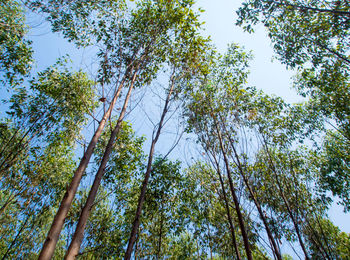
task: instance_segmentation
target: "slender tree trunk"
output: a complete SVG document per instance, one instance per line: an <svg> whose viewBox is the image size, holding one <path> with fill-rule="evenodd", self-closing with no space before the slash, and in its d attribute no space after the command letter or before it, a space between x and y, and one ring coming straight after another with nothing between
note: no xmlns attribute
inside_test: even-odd
<svg viewBox="0 0 350 260"><path fill-rule="evenodd" d="M223 191L223 195L225 203L225 206L227 214L228 220L229 220L230 228L232 239L233 246L238 260L241 260L241 257L239 251L238 244L237 244L235 232L231 214L229 206L225 189L222 177L220 172L218 172L221 186Z"/></svg>
<svg viewBox="0 0 350 260"><path fill-rule="evenodd" d="M278 260L282 260L282 257L279 249L270 229L265 216L263 213L260 203L257 198L250 185L246 175L244 173L243 168L236 149L230 136L228 135L229 142L232 148L237 164L238 168L246 186L248 189L249 193L253 199L255 205L262 220L266 230L267 234L272 245L272 248ZM227 132L226 127L225 128L225 132Z"/></svg>
<svg viewBox="0 0 350 260"><path fill-rule="evenodd" d="M300 245L305 256L305 259L310 259L303 241L300 230L299 231L299 226L294 216L287 199L286 198L281 184L274 164L266 142L264 137L264 147L267 153L269 159L269 163L272 171L276 180L276 183L278 187L279 192L286 207L288 215L289 215L293 223L299 242Z"/></svg>
<svg viewBox="0 0 350 260"><path fill-rule="evenodd" d="M142 184L141 191L136 212L127 248L124 258L126 260L130 260L134 243L135 241L137 232L139 227L143 204L144 203L146 191L148 183L152 168L152 164L155 146L157 142L161 132L163 125L166 113L168 112L168 108L170 100L174 87L174 72L171 78L171 86L168 93L164 106L163 111L161 116L156 134L152 141L148 159L147 167L143 183Z"/></svg>
<svg viewBox="0 0 350 260"><path fill-rule="evenodd" d="M125 114L126 110L131 94L136 76L135 72L130 86L121 112L116 125L112 132L104 153L101 164L95 177L94 181L83 209L82 210L76 229L69 247L65 257L68 260L75 259L79 252L81 244L83 240L85 228L87 222L95 200L98 190L101 181L105 171L106 166L113 148L114 141L120 130Z"/></svg>
<svg viewBox="0 0 350 260"><path fill-rule="evenodd" d="M135 260L139 259L138 258L138 251L139 253L138 249L139 235L138 233L137 236L135 243L135 252L134 256ZM141 229L139 233L143 232L142 231Z"/></svg>
<svg viewBox="0 0 350 260"><path fill-rule="evenodd" d="M199 247L198 239L196 239L197 251L197 259L200 260L200 256Z"/></svg>
<svg viewBox="0 0 350 260"><path fill-rule="evenodd" d="M94 134L78 167L74 174L71 182L62 200L59 208L55 216L49 232L44 243L38 259L41 260L47 260L51 259L54 253L55 248L59 238L60 233L64 224L65 219L71 206L82 177L87 167L96 145L107 121L111 114L115 104L121 92L128 73L127 71L115 94L107 111L100 122L98 127ZM134 73L136 74L136 70Z"/></svg>
<svg viewBox="0 0 350 260"><path fill-rule="evenodd" d="M305 259L310 259L307 252L306 248L302 239L301 233L299 227L299 226L291 210L288 202L284 194L280 188L280 193L283 200L286 206L288 214L289 214L295 228L299 242L305 256Z"/></svg>
<svg viewBox="0 0 350 260"><path fill-rule="evenodd" d="M25 220L17 234L9 246L2 258L2 260L5 260L8 256L8 255L10 252L12 248L15 244L16 243L18 238L27 224L29 220L29 219L33 216L29 214Z"/></svg>
<svg viewBox="0 0 350 260"><path fill-rule="evenodd" d="M232 238L232 242L235 253L238 260L241 260L241 257L239 251L238 244L236 240L236 236L234 227L230 210L229 205L227 198L226 189L225 191L224 183L220 169L219 164L214 154L213 155L217 169L217 173L218 173L221 186L223 192L223 196L225 204L226 212L229 222L230 229Z"/></svg>
<svg viewBox="0 0 350 260"><path fill-rule="evenodd" d="M236 194L235 191L232 179L230 166L229 163L223 144L221 133L218 127L218 126L217 122L215 122L215 125L217 132L221 150L224 158L225 165L230 188L231 192L234 202L235 208L237 215L242 235L246 253L247 257L248 260L252 260L251 250L250 249L248 237L245 227L243 216L241 212L239 202ZM216 121L215 119L213 120Z"/></svg>

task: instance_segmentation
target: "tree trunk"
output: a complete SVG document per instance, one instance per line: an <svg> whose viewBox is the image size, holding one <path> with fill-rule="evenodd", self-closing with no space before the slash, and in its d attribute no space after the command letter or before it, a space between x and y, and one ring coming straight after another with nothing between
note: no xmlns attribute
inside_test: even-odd
<svg viewBox="0 0 350 260"><path fill-rule="evenodd" d="M262 220L266 230L267 234L272 245L272 248L278 260L282 260L282 257L275 240L270 229L265 216L263 213L260 203L257 198L250 185L246 175L244 173L242 165L235 147L233 143L233 141L230 136L228 136L229 142L233 150L234 154L237 164L238 168L246 186L248 189L249 193L253 199L255 206L256 206L261 219ZM225 132L227 132L226 128L225 127Z"/></svg>
<svg viewBox="0 0 350 260"><path fill-rule="evenodd" d="M83 209L80 215L76 229L69 247L65 257L66 260L75 259L79 252L82 241L83 241L85 228L87 222L95 200L98 190L101 181L105 171L106 166L113 148L114 141L120 130L121 125L123 121L128 103L130 98L136 76L136 73L135 73L130 86L121 112L116 125L112 132L104 153L100 166L96 175L92 186Z"/></svg>
<svg viewBox="0 0 350 260"><path fill-rule="evenodd" d="M238 260L241 260L241 257L239 251L238 245L236 240L236 236L234 227L230 210L229 205L227 198L226 189L225 191L224 183L220 169L219 164L215 156L215 154L213 154L213 155L217 169L217 173L218 173L221 186L223 192L223 196L225 204L226 211L229 222L232 239L233 247L234 249Z"/></svg>
<svg viewBox="0 0 350 260"><path fill-rule="evenodd" d="M247 257L248 260L252 260L251 250L250 249L248 237L245 227L242 213L241 212L239 203L234 187L231 174L231 171L226 153L224 148L220 130L219 130L217 122L215 122L215 125L217 132L221 150L224 158L225 165L231 193L234 201L235 208L237 215L242 235L246 253ZM214 117L214 121L216 121L215 119Z"/></svg>
<svg viewBox="0 0 350 260"><path fill-rule="evenodd" d="M272 171L276 180L276 183L280 194L286 207L288 214L290 217L293 223L299 242L300 245L305 256L305 259L310 259L310 257L309 257L300 232L298 223L297 222L289 205L288 201L285 196L283 189L279 180L277 172L270 153L266 142L264 137L263 136L264 143L264 147L267 153L269 159L269 163Z"/></svg>
<svg viewBox="0 0 350 260"><path fill-rule="evenodd" d="M96 145L107 121L111 114L115 104L120 94L127 76L125 75L116 92L107 111L104 115L88 146L86 151L83 156L77 169L74 174L71 182L62 200L59 208L55 216L53 221L49 232L44 243L38 259L41 260L47 260L51 259L54 253L55 248L59 238L60 233L64 224L65 219L71 206L82 177L87 167ZM134 73L136 74L136 70Z"/></svg>
<svg viewBox="0 0 350 260"><path fill-rule="evenodd" d="M148 183L152 168L152 164L154 152L154 149L160 135L163 125L166 113L167 113L170 100L174 87L174 72L171 78L171 86L168 93L164 106L163 110L156 134L152 141L148 159L147 167L143 183L142 184L141 191L136 212L127 248L124 258L126 260L130 260L134 243L135 241L137 232L139 227L141 214L143 205L145 199L145 195Z"/></svg>

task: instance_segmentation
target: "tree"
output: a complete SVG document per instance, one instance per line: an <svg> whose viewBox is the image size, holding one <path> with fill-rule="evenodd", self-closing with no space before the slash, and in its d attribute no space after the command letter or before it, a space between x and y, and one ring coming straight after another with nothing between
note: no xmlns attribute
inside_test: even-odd
<svg viewBox="0 0 350 260"><path fill-rule="evenodd" d="M305 231L309 241L310 245L311 254L313 259L322 258L324 257L322 250L325 248L329 251L331 258L329 259L346 259L350 253L349 251L350 239L349 234L340 231L338 227L334 226L330 220L325 219L321 219L317 225L314 226L317 228L310 230L309 228ZM321 240L322 246L318 243L320 237L324 238Z"/></svg>
<svg viewBox="0 0 350 260"><path fill-rule="evenodd" d="M259 1L250 0L245 2L237 12L239 17L236 23L249 32L253 31L253 26L259 22L263 23L267 29L275 51L279 60L287 66L298 70L294 84L299 93L310 98L310 118L312 113L319 115L319 120L324 122L334 129L332 150L345 151L341 144L347 143L350 137L349 110L348 102L349 98L349 71L350 61L348 57L349 49L350 10L348 1L309 1L295 0L273 1L269 0ZM347 188L334 184L335 180L332 175L348 183L348 176L346 168L340 171L335 169L335 160L324 160L320 170L322 174L320 186L326 191L330 191L343 199L343 205L347 211L346 200ZM327 136L323 146L325 150L330 148ZM343 163L348 164L348 158L342 156Z"/></svg>
<svg viewBox="0 0 350 260"><path fill-rule="evenodd" d="M239 224L245 247L246 253L248 259L252 258L247 232L237 196L237 187L234 187L232 170L228 158L229 152L226 148L222 135L221 124L224 117L232 111L224 109L226 104L232 101L226 96L235 93L246 80L249 55L244 52L239 50L237 45L231 45L226 55L219 59L216 67L213 66L212 73L199 80L197 86L192 87L191 95L189 95L185 114L188 119L189 129L193 131L198 135L198 139L205 150L213 149L214 151L222 156L224 168L226 172L230 190L234 203L239 222Z"/></svg>
<svg viewBox="0 0 350 260"><path fill-rule="evenodd" d="M75 166L73 148L80 133L82 126L86 121L87 114L95 108L94 95L94 82L88 79L83 72L72 72L67 66L65 60L60 60L54 65L41 72L29 82L30 88L23 87L17 89L9 100L10 104L8 114L12 119L3 122L1 140L1 187L7 191L2 206L4 221L4 234L9 232L11 228L18 233L13 234L14 239L10 238L7 250L2 252L4 257L13 254L16 247L23 250L16 250L17 255L31 255L37 243L41 243L41 230L30 242L24 238L37 230L36 223L41 222L44 228L47 222L42 219L50 220L51 209L57 204L57 198L61 196L66 182L70 176L70 172ZM12 219L13 223L23 223L22 226L15 224L8 227L6 218Z"/></svg>
<svg viewBox="0 0 350 260"><path fill-rule="evenodd" d="M154 160L152 174L149 180L148 188L146 192L143 213L141 217L139 231L137 237L134 256L138 258L156 257L158 259L172 256L173 253L168 245L183 229L183 221L181 213L179 212L180 194L181 188L184 180L180 168L180 162L177 161L173 162L161 156L157 156Z"/></svg>
<svg viewBox="0 0 350 260"><path fill-rule="evenodd" d="M42 255L43 258L49 258L53 255L54 249L69 209L79 185L83 174L90 160L97 142L119 96L124 85L128 85L130 91L135 87L145 85L149 83L155 75L164 59L164 48L169 32L173 30L178 18L174 15L172 20L162 14L162 9L152 9L152 2L146 3L140 3L136 9L132 11L130 19L117 22L122 18L112 16L109 24L110 28L107 30L101 30L103 34L98 36L98 40L104 43L105 46L98 55L103 57L101 62L100 73L100 78L101 84L108 82L117 75L116 88L110 105L99 124L73 177L54 220L46 241L43 246ZM113 55L108 57L108 52L120 51L117 56ZM146 26L150 21L158 21L151 26ZM102 22L101 26L103 29L106 24ZM116 32L116 34L110 34L110 32ZM135 81L137 75L139 81Z"/></svg>
<svg viewBox="0 0 350 260"><path fill-rule="evenodd" d="M189 77L202 69L205 69L205 66L200 64L204 59L203 53L206 46L206 40L199 36L197 31L200 24L197 20L199 16L189 8L193 5L192 1L179 2L165 3L166 10L160 9L163 14L167 11L166 19L169 21L170 18L175 17L174 31L173 41L169 41L166 46L168 51L167 63L170 67L171 73L164 106L158 123L153 132L150 150L148 156L147 168L145 172L145 176L142 185L138 205L136 210L129 241L127 249L125 254L124 259L130 259L140 223L140 219L149 179L152 172L152 165L155 148L163 127L166 122L166 116L170 106L170 102L178 97L179 93L184 91L181 84L186 84Z"/></svg>
<svg viewBox="0 0 350 260"><path fill-rule="evenodd" d="M291 259L281 251L288 243L298 257L330 259L347 258L350 238L327 219L327 209L336 195L347 211L349 207L348 166L349 116L348 105L349 51L348 36L350 11L348 1L246 0L239 12L238 23L250 31L260 20L266 25L278 57L287 67L299 70L294 83L300 94L310 97L309 101L298 104L288 104L282 99L247 86L248 66L251 54L233 43L223 55L216 52L209 40L200 35L201 23L193 0L140 0L134 3L123 1L69 1L58 0L30 1L6 1L0 5L0 66L1 80L11 95L5 104L7 110L0 122L0 259L98 258L213 259L237 258L258 259ZM44 15L55 33L59 33L78 48L94 45L96 65L91 75L69 68L66 57L30 78L32 49L25 36L24 7ZM154 127L147 153L142 150L145 137L137 137L132 125L124 120L129 114L134 115L133 104L141 88L148 88L160 101L156 105L160 110L159 118L149 118ZM182 116L179 120L181 127L187 127L186 145L195 139L200 156L179 159L196 162L186 168L182 162L169 160L169 154L185 133L178 135L171 150L164 155L156 153L166 136L165 132L174 115ZM147 108L153 109L153 100L146 99Z"/></svg>
<svg viewBox="0 0 350 260"><path fill-rule="evenodd" d="M274 1L269 0L259 1L252 0L245 2L237 12L238 16L237 24L243 27L247 31L252 32L255 24L262 22L268 30L275 51L279 60L289 67L298 69L298 76L295 82L296 87L302 95L311 97L315 102L322 113L336 121L342 134L349 140L349 111L346 103L348 99L348 83L350 62L347 55L349 50L349 28L350 11L348 1L306 1L296 0Z"/></svg>

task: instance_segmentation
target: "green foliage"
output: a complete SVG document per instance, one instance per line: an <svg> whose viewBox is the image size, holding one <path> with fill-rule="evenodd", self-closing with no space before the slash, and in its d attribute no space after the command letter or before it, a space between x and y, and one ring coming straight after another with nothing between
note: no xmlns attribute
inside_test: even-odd
<svg viewBox="0 0 350 260"><path fill-rule="evenodd" d="M312 259L317 259L324 258L325 255L333 259L346 259L350 254L350 235L346 233L340 231L340 229L336 226L328 219L319 219L317 223L313 229L308 229L306 232L310 242L309 246L311 251Z"/></svg>
<svg viewBox="0 0 350 260"><path fill-rule="evenodd" d="M350 28L349 17L350 12L349 7L344 1L286 1L275 1L267 0L261 1L251 0L244 3L237 13L239 17L237 23L252 32L252 26L261 21L267 28L275 51L280 61L288 66L298 68L299 72L295 82L296 87L301 94L310 96L317 105L317 109L327 116L335 119L346 137L349 138L349 111L347 103L349 92L349 85L348 87L350 62L348 58L349 44L349 32Z"/></svg>
<svg viewBox="0 0 350 260"><path fill-rule="evenodd" d="M261 1L255 0L249 0L244 2L241 8L237 11L238 17L237 24L243 27L246 31L253 32L253 26L259 22L262 22L268 30L270 38L274 44L274 48L280 60L287 65L293 67L303 65L310 61L315 68L324 64L328 61L333 62L339 59L348 63L346 53L348 50L349 17L350 11L349 6L343 1L316 1L294 0L279 1L265 0Z"/></svg>
<svg viewBox="0 0 350 260"><path fill-rule="evenodd" d="M320 185L322 190L326 193L326 191L331 191L334 196L338 196L341 200L340 202L344 207L345 211L350 211L350 158L349 151L350 143L348 139L344 138L344 136L336 132L329 131L324 141L322 152L316 156L315 160L317 160L316 165L319 165L320 175Z"/></svg>
<svg viewBox="0 0 350 260"><path fill-rule="evenodd" d="M179 210L179 205L181 202L181 189L183 185L183 177L180 172L180 162L176 161L173 162L160 156L155 158L153 163L152 172L146 194L144 207L143 208L144 212L140 229L140 233L138 237L137 251L135 247L135 255L141 258L148 258L154 256L163 258L164 257L169 257L173 254L169 247L169 243L183 231L183 216Z"/></svg>
<svg viewBox="0 0 350 260"><path fill-rule="evenodd" d="M334 196L338 196L345 210L349 210L349 77L349 8L345 1L255 0L246 1L238 12L239 18L237 23L250 32L260 20L266 26L278 58L289 67L299 69L294 84L301 95L311 97L308 102L292 105L279 98L246 86L252 54L232 43L224 55L218 54L208 39L200 35L199 10L194 10L192 0L141 0L129 5L124 1L77 1L48 0L44 1L23 1L31 10L46 14L54 32L58 32L79 47L97 46L97 82L112 93L124 79L124 87L130 86L132 77L136 75L135 88L150 85L163 71L172 73L170 81L175 87L171 97L184 102L184 116L187 121L187 131L195 134L208 162L198 162L183 170L179 161L174 161L158 156L154 159L133 257L139 259L232 259L234 252L222 187L217 174L222 173L224 188L228 190L229 185L224 165L223 154L227 155L234 185L239 196L241 209L254 259L268 259L272 254L268 246L264 248L265 228L259 215L253 197L260 203L265 217L278 245L282 248L287 241L295 245L305 243L307 253L314 259L345 259L349 255L350 237L326 219L326 212ZM75 160L82 150L75 148L83 127L89 132L88 117L97 106L94 82L82 71L75 72L66 65L67 61L62 59L27 82L20 84L31 68L31 43L25 37L26 29L22 5L16 1L3 1L0 5L0 63L1 81L11 87L13 91L6 117L0 121L0 257L12 259L36 259L65 189L77 164ZM144 138L136 135L131 124L123 122L112 151L86 230L86 234L78 258L83 259L123 258L146 166L146 156L143 151ZM94 152L94 162L83 179L83 184L74 201L55 252L55 258L62 260L89 190L91 173L97 169L116 120L112 115ZM227 192L228 206L233 222L240 255L246 255L231 194ZM326 122L336 125L336 130L326 132ZM287 254L282 259L292 259Z"/></svg>
<svg viewBox="0 0 350 260"><path fill-rule="evenodd" d="M82 72L71 72L66 66L64 60L59 60L56 64L43 71L38 73L38 76L30 81L30 91L23 87L16 90L9 102L11 105L9 115L14 118L17 124L27 127L31 134L38 137L45 136L45 141L53 141L62 142L63 136L68 144L73 142L78 136L81 127L86 121L86 115L92 111L96 105L95 97L94 82L88 79L87 75Z"/></svg>
<svg viewBox="0 0 350 260"><path fill-rule="evenodd" d="M19 258L32 259L37 257L37 251L41 244L45 236L53 217L53 212L56 208L72 172L76 165L73 159L74 154L71 148L63 143L59 144L50 143L46 148L42 150L37 147L34 148L29 145L30 151L23 151L13 167L8 171L1 175L1 190L5 191L4 196L0 200L3 207L0 215L2 243L0 251L2 256L6 254L8 258Z"/></svg>
<svg viewBox="0 0 350 260"><path fill-rule="evenodd" d="M35 258L51 222L55 210L76 165L74 158L74 146L82 127L86 122L86 116L96 105L94 98L94 84L83 72L72 72L66 66L64 60L60 60L53 66L39 73L37 77L29 81L29 89L23 86L17 89L10 99L10 111L7 112L11 119L4 119L1 125L1 164L0 169L1 189L9 192L1 200L0 204L4 206L0 216L3 221L1 230L3 239L1 251L2 256L6 258Z"/></svg>
<svg viewBox="0 0 350 260"><path fill-rule="evenodd" d="M236 23L249 32L253 32L253 26L260 22L264 24L267 29L275 51L279 60L291 68L296 68L298 72L294 84L299 93L310 98L306 116L320 123L328 122L336 128L337 134L326 137L323 147L323 155L320 164L321 187L324 192L329 191L340 197L344 206L348 210L348 188L349 178L348 169L349 160L346 155L349 154L348 144L350 135L349 86L350 67L349 52L349 35L350 25L349 21L350 10L347 1L315 1L295 0L277 1L265 0L261 1L250 0L244 2L242 6L237 12L239 17Z"/></svg>
<svg viewBox="0 0 350 260"><path fill-rule="evenodd" d="M22 6L18 1L10 0L1 1L0 6L0 83L10 87L19 84L22 80L29 72L31 68L32 58L32 53L31 42L25 38L27 31L27 26L24 24L25 20L24 11Z"/></svg>
<svg viewBox="0 0 350 260"><path fill-rule="evenodd" d="M99 1L94 0L90 1L73 1L51 0L44 1L26 0L25 2L33 12L48 13L47 20L51 23L53 32L62 32L65 38L76 43L79 46L85 46L94 44L99 41L100 35L102 33L106 33L108 23L114 23L123 16L123 14L125 7L125 1L121 0L105 1L107 0Z"/></svg>
<svg viewBox="0 0 350 260"><path fill-rule="evenodd" d="M130 124L126 122L122 122L121 130L116 138L107 168L105 171L103 182L104 180L106 187L118 187L120 182L126 185L132 177L132 174L142 167L145 160L145 156L142 149L142 146L145 140L145 137L137 137ZM106 128L97 146L95 154L96 154L95 161L97 169L98 168L111 133L117 122L117 119L112 120L110 127Z"/></svg>

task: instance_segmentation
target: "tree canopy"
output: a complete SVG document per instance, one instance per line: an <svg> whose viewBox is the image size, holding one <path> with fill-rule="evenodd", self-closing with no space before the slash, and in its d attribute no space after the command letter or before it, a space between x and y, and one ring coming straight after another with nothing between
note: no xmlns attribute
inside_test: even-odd
<svg viewBox="0 0 350 260"><path fill-rule="evenodd" d="M203 36L200 1L187 0L83 1L29 1L5 0L0 5L0 81L3 85L1 106L5 112L0 115L0 254L3 259L292 259L347 259L350 254L350 234L342 231L329 217L330 210L336 202L348 215L350 208L350 141L349 85L350 61L349 51L350 1L276 0L244 0L238 10L236 24L251 34L261 24L265 27L278 61L295 72L293 87L306 100L292 105L279 96L264 94L259 85L251 86L248 81L252 52L235 43L230 44L224 53L220 53L210 38ZM32 29L25 16L30 15L44 17L52 32L72 43L77 48L91 48L94 62L90 70L77 68L68 56L62 56L55 63L40 71L35 66L34 53L46 51L33 48L27 34ZM185 146L190 147L192 154L187 153Z"/></svg>

